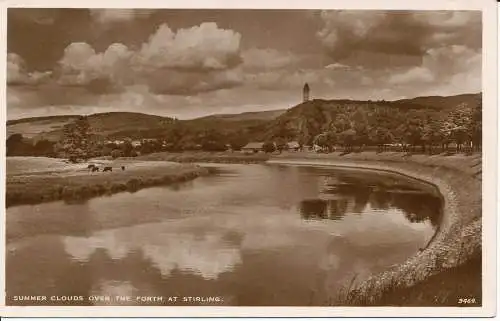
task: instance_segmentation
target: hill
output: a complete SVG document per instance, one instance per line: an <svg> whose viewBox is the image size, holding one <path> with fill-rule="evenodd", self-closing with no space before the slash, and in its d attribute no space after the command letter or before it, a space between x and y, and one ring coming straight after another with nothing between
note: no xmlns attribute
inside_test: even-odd
<svg viewBox="0 0 500 321"><path fill-rule="evenodd" d="M444 110L448 110L454 108L460 104L464 103L468 104L472 104L476 103L478 99L481 100L481 93L475 94L464 94L452 96L426 96L418 97L410 99L406 99L395 101L396 103L401 105L410 104L426 106L426 107L439 109Z"/></svg>
<svg viewBox="0 0 500 321"><path fill-rule="evenodd" d="M185 137L192 142L197 139L189 139L205 135L208 131L217 132L219 136L230 138L236 135L244 141L253 140L265 140L277 137L311 142L312 137L333 128L339 132L356 127L365 126L373 129L377 126L389 129L395 134L400 134L396 129L410 117L420 117L438 119L461 104L474 105L481 101L481 94L465 94L447 97L434 96L392 101L327 100L317 99L299 104L289 109L214 115L188 120L181 120L174 123L172 118L139 113L123 112L100 113L87 116L95 134L112 139L118 139L126 137L141 138L170 137L174 126L178 135ZM78 115L64 115L11 120L7 122L7 136L17 133L34 140L47 139L53 141L59 140L64 125L75 120Z"/></svg>
<svg viewBox="0 0 500 321"><path fill-rule="evenodd" d="M138 113L126 112L111 112L107 113L100 113L89 115L88 120L95 134L113 139L118 139L126 137L135 138L147 138L165 134L169 129L173 119L168 117ZM238 114L219 114L188 120L178 121L190 130L201 130L218 129L223 128L230 131L237 130L243 128L261 125L263 122L271 120L285 112L287 110L271 110L273 111L249 112ZM33 117L7 121L7 137L16 133L21 134L26 138L36 140L45 139L53 141L57 141L61 135L63 126L77 119L80 115L63 115L60 116Z"/></svg>
<svg viewBox="0 0 500 321"><path fill-rule="evenodd" d="M423 97L394 101L368 101L346 100L330 100L316 99L302 103L290 109L269 123L258 138L260 140L269 140L279 138L287 140L297 140L310 145L315 136L327 132L334 136L350 131L356 132L367 140L371 136L370 140L380 140L384 135L391 136L391 141L401 139L408 134L411 126L421 129L425 126L430 126L431 122L443 120L452 111L462 106L476 107L481 103L481 94L467 94L447 97Z"/></svg>
<svg viewBox="0 0 500 321"><path fill-rule="evenodd" d="M278 110L274 110L254 112L248 112L237 114L217 114L203 117L197 119L199 120L203 119L204 120L214 120L237 121L260 120L272 120L281 115L287 111L286 109L282 109Z"/></svg>
<svg viewBox="0 0 500 321"><path fill-rule="evenodd" d="M172 119L155 115L149 115L140 113L124 112L111 112L109 113L100 113L89 115L88 120L95 134L108 137L128 135L136 136L140 135L143 131L147 131L168 126ZM54 116L27 118L15 120L11 120L7 122L7 136L17 133L22 135L26 138L36 140L45 139L53 141L57 141L61 135L64 125L72 122L77 119L80 115L64 115L62 116Z"/></svg>

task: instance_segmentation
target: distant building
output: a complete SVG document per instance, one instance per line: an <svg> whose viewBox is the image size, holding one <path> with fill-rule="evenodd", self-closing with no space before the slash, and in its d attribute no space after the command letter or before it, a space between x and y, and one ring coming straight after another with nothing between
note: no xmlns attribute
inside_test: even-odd
<svg viewBox="0 0 500 321"><path fill-rule="evenodd" d="M125 143L125 141L123 140L116 140L112 142L116 145L121 145Z"/></svg>
<svg viewBox="0 0 500 321"><path fill-rule="evenodd" d="M132 146L135 147L140 147L142 144L143 143L139 140L133 140L131 143Z"/></svg>
<svg viewBox="0 0 500 321"><path fill-rule="evenodd" d="M255 153L263 151L264 142L251 142L249 143L243 147L242 147L241 151L245 153Z"/></svg>
<svg viewBox="0 0 500 321"><path fill-rule="evenodd" d="M310 88L308 84L309 83L305 83L304 87L303 88L303 102L305 102L309 101L310 97Z"/></svg>
<svg viewBox="0 0 500 321"><path fill-rule="evenodd" d="M299 151L301 147L299 143L296 141L292 141L287 143L287 149L290 151Z"/></svg>

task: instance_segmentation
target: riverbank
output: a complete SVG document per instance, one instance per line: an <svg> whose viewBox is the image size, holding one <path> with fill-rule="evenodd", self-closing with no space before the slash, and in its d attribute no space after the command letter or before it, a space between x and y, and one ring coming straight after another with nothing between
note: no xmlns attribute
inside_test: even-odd
<svg viewBox="0 0 500 321"><path fill-rule="evenodd" d="M269 162L276 163L343 166L372 169L398 173L424 181L436 186L442 195L443 203L443 215L441 224L434 238L426 248L400 265L396 266L381 274L347 285L343 292L332 300L333 305L364 306L480 306L482 289L481 278L481 167L481 155L466 156L462 155L445 156L437 155L432 156L420 155L406 156L402 153L386 153L364 152L340 156L340 153L324 154L302 153L285 153L273 156ZM460 304L460 298L474 299L474 303Z"/></svg>
<svg viewBox="0 0 500 321"><path fill-rule="evenodd" d="M138 156L130 159L133 159L145 161L166 161L182 163L240 163L247 164L262 163L270 159L270 155L263 153L256 153L246 154L238 151L232 152L218 152L188 151L186 152L171 153L169 152L161 152Z"/></svg>
<svg viewBox="0 0 500 321"><path fill-rule="evenodd" d="M27 204L35 204L59 200L74 201L126 191L133 192L146 187L170 184L186 181L209 173L209 169L192 164L183 164L161 161L146 161L121 159L114 161L96 160L88 163L68 164L61 159L57 159L41 157L7 157L6 192L6 207ZM90 163L95 164L102 168L106 166L112 167L112 172L89 172L86 166ZM126 168L122 171L121 166Z"/></svg>

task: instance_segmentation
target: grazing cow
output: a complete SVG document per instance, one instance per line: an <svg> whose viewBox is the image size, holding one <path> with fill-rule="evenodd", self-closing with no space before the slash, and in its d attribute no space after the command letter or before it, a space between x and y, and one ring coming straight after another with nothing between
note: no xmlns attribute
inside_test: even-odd
<svg viewBox="0 0 500 321"><path fill-rule="evenodd" d="M126 170L125 169L125 166L121 166L122 171Z"/></svg>
<svg viewBox="0 0 500 321"><path fill-rule="evenodd" d="M96 166L93 164L89 164L87 168L90 172L92 170L93 172L93 170Z"/></svg>
<svg viewBox="0 0 500 321"><path fill-rule="evenodd" d="M105 168L104 166L103 172L109 171L112 172L112 167L108 166L106 166Z"/></svg>
<svg viewBox="0 0 500 321"><path fill-rule="evenodd" d="M92 172L97 172L95 171L99 172L99 168L97 166L93 166L95 167L92 167Z"/></svg>

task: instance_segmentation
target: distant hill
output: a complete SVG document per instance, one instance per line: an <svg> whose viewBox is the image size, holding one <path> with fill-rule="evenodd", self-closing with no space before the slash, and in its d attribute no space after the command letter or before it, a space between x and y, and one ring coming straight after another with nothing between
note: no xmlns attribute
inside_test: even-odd
<svg viewBox="0 0 500 321"><path fill-rule="evenodd" d="M281 109L279 110L274 110L254 112L248 112L237 114L219 114L211 115L199 118L198 120L204 119L202 120L218 120L235 121L258 120L271 120L281 115L287 111L287 109Z"/></svg>
<svg viewBox="0 0 500 321"><path fill-rule="evenodd" d="M440 109L451 109L462 103L473 104L482 98L480 92L475 94L464 94L452 96L428 96L418 97L410 99L406 99L395 101L395 103L403 105L408 104L422 105L423 106Z"/></svg>
<svg viewBox="0 0 500 321"><path fill-rule="evenodd" d="M475 106L481 101L481 94L466 94L457 96L441 97L422 97L393 101L324 100L316 99L302 103L289 109L281 115L268 123L257 139L262 140L272 139L276 137L282 137L310 143L312 138L321 133L332 130L338 132L355 127L364 127L370 129L381 127L388 129L395 135L404 135L401 125L414 118L429 119L439 119L458 106L464 104Z"/></svg>
<svg viewBox="0 0 500 321"><path fill-rule="evenodd" d="M355 110L360 109L366 110L370 118L374 111L386 110L388 121L394 122L394 126L405 119L408 110L422 110L436 114L445 113L463 103L474 104L481 100L481 94L465 94L445 97L434 96L392 101L321 100L317 99L303 103L288 109L230 114L211 115L195 119L178 121L188 133L196 134L205 130L221 131L226 135L243 135L252 140L262 140L281 134L277 131L288 131L289 136L297 139L316 135L333 123L341 113L352 117ZM87 117L94 132L98 135L112 139L125 137L138 138L158 137L168 132L173 122L173 118L130 112L95 113ZM34 140L45 139L55 141L59 139L64 125L75 120L79 115L54 116L27 118L7 121L7 136L17 133Z"/></svg>
<svg viewBox="0 0 500 321"><path fill-rule="evenodd" d="M134 138L145 137L153 137L166 131L172 122L172 118L139 113L125 112L110 112L93 114L88 116L90 124L95 134L115 139L126 137ZM61 137L63 126L77 119L80 115L63 115L58 116L32 117L7 121L7 136L17 133L21 134L26 138L37 140L42 139L47 139L52 141L56 141ZM219 114L188 120L179 121L188 128L195 129L218 129L223 128L236 131L240 128L244 128L261 125L264 122L271 120L285 112L287 110L271 110L273 111L251 112L247 112L239 114Z"/></svg>
<svg viewBox="0 0 500 321"><path fill-rule="evenodd" d="M95 134L102 136L108 136L119 135L123 131L129 135L135 133L140 134L141 131L164 127L168 124L172 122L171 118L139 113L125 112L112 112L108 113L100 113L89 115L88 118L91 126ZM64 125L73 121L79 117L78 115L66 115L62 116L54 116L27 118L15 120L11 120L7 122L7 136L16 133L21 133L24 137L36 140L41 139L58 140L61 135Z"/></svg>

